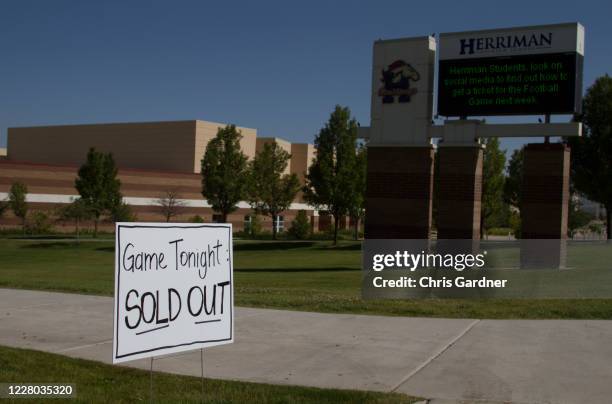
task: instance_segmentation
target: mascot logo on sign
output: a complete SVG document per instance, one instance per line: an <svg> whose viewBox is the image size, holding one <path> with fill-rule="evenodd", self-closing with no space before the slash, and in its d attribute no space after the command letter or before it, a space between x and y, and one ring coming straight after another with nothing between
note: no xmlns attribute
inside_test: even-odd
<svg viewBox="0 0 612 404"><path fill-rule="evenodd" d="M385 104L394 103L396 95L398 98L398 103L407 103L411 101L411 96L417 93L417 88L410 88L410 81L414 82L420 80L420 74L409 64L401 60L397 60L389 65L387 68L382 70L382 75L381 82L383 83L383 87L378 90L378 95L383 97L382 102Z"/></svg>

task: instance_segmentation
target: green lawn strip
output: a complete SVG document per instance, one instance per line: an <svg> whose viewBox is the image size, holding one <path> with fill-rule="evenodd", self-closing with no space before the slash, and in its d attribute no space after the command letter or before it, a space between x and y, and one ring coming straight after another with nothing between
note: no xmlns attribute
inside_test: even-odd
<svg viewBox="0 0 612 404"><path fill-rule="evenodd" d="M235 304L241 306L308 311L381 315L461 318L524 319L561 318L590 319L612 319L612 299L477 299L361 300L360 243L344 242L334 249L329 242L287 242L237 241L235 247ZM114 246L106 242L86 242L79 245L63 241L33 241L0 239L0 287L49 290L112 296L114 285ZM582 254L571 254L567 264L578 269L587 262L594 268L609 268L612 257L606 256L593 245L580 246ZM497 253L504 264L514 265L519 258L515 251L502 249ZM600 278L600 287L609 287L612 271L606 270ZM563 276L574 277L576 284L580 286L581 272L567 271ZM548 281L542 284L548 287Z"/></svg>
<svg viewBox="0 0 612 404"><path fill-rule="evenodd" d="M70 383L76 386L76 399L53 399L53 402L82 403L102 402L115 403L148 402L150 395L150 375L148 371L104 364L92 361L67 357L38 351L12 348L0 346L0 380L4 383ZM417 399L403 394L290 386L209 379L205 379L204 383L205 403L388 403L414 403ZM197 377L183 376L158 372L153 373L153 390L154 402L199 402L201 398L201 379ZM13 402L24 402L22 398Z"/></svg>

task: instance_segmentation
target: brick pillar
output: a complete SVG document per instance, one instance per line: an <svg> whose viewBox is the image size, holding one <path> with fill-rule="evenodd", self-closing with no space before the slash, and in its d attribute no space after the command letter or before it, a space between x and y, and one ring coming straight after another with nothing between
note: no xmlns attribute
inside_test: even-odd
<svg viewBox="0 0 612 404"><path fill-rule="evenodd" d="M432 146L414 147L404 147L368 146L365 232L365 239L428 239L431 226L433 182L433 167L434 151Z"/></svg>
<svg viewBox="0 0 612 404"><path fill-rule="evenodd" d="M439 165L437 219L438 239L465 239L480 240L483 155L483 151L479 144L474 146L441 146L438 150Z"/></svg>
<svg viewBox="0 0 612 404"><path fill-rule="evenodd" d="M567 237L569 190L570 148L563 144L527 144L524 149L523 176L521 210L521 219L522 223L521 236L522 240L543 240L522 243L521 256L521 263L523 267L563 267L565 263L565 241Z"/></svg>
<svg viewBox="0 0 612 404"><path fill-rule="evenodd" d="M569 184L570 154L569 147L563 144L527 144L524 150L523 176L521 210L522 228L522 239L565 239L567 235L567 229L569 194Z"/></svg>

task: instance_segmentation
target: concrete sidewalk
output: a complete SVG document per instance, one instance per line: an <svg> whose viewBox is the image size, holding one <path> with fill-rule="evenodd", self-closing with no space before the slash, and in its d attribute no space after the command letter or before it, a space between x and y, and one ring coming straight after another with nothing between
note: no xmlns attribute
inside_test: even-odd
<svg viewBox="0 0 612 404"><path fill-rule="evenodd" d="M609 403L612 399L612 321L554 320L487 320L414 318L329 314L242 308L236 309L236 344L205 349L205 372L207 377L269 383L403 392L440 401L539 403ZM110 363L112 340L112 299L107 297L0 289L0 345L29 348ZM154 370L193 375L200 375L200 352L195 352L158 358L154 361ZM148 369L149 360L139 360L128 365Z"/></svg>

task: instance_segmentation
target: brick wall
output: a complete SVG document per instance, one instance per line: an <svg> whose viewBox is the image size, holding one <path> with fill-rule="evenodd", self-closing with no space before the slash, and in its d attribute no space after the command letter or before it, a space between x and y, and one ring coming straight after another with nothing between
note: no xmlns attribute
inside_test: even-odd
<svg viewBox="0 0 612 404"><path fill-rule="evenodd" d="M521 211L522 227L522 239L565 239L567 234L569 191L570 149L564 144L527 144L524 150L524 155Z"/></svg>
<svg viewBox="0 0 612 404"><path fill-rule="evenodd" d="M53 217L65 203L58 203L57 200L69 201L69 196L76 196L79 192L73 187L78 170L77 166L22 163L6 160L0 160L0 193L8 193L13 182L22 182L28 186L28 195L46 199L46 202L28 202L30 211L42 211ZM146 198L145 201L160 198L169 190L177 192L180 199L197 200L204 204L204 199L201 193L201 176L197 174L129 169L120 169L118 175L121 185L121 193L128 198ZM132 210L137 216L137 221L164 221L165 218L155 204L130 204ZM213 211L210 207L186 206L180 208L179 214L171 219L174 221L186 221L196 215L201 216L205 222L212 222ZM254 213L249 207L243 207L228 216L228 221L232 223L235 231L241 231L244 226L244 217ZM22 223L8 211L0 219L0 227L14 227ZM282 213L284 217L285 230L288 230L299 210L289 210ZM72 223L56 222L56 229L60 231L73 231ZM272 218L262 217L262 229L268 231L272 230ZM114 229L114 223L103 223L100 229L110 231ZM84 228L91 227L91 223L85 223ZM314 211L310 210L307 214L312 215Z"/></svg>
<svg viewBox="0 0 612 404"><path fill-rule="evenodd" d="M432 147L368 147L368 163L366 201L365 236L370 239L385 238L412 239L428 239L431 226L433 179L433 164L434 152Z"/></svg>

